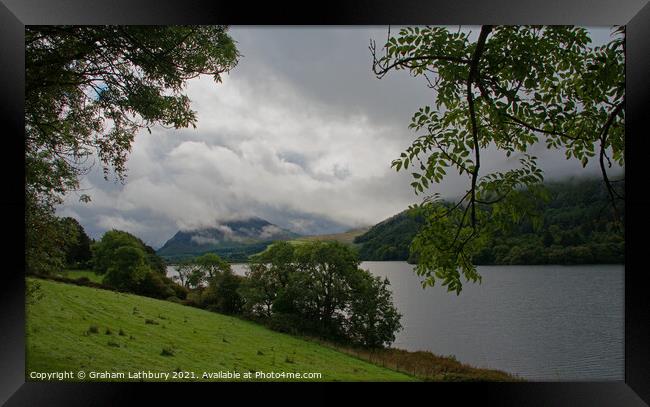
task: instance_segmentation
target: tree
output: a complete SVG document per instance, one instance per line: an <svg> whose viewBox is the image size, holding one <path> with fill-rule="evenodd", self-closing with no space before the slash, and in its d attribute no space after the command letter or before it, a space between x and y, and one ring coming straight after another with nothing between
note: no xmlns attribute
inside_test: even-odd
<svg viewBox="0 0 650 407"><path fill-rule="evenodd" d="M255 315L262 315L270 318L273 311L284 313L293 313L293 296L290 288L290 281L296 270L296 265L294 261L294 246L285 241L279 241L269 246L264 252L252 257L241 292L245 300L246 312Z"/></svg>
<svg viewBox="0 0 650 407"><path fill-rule="evenodd" d="M214 311L227 314L237 314L241 312L243 305L243 300L240 294L240 289L243 278L234 274L231 270L227 269L209 279L209 286L203 294L202 299L207 308Z"/></svg>
<svg viewBox="0 0 650 407"><path fill-rule="evenodd" d="M69 235L71 235L71 241L65 246L65 261L68 266L77 267L86 267L89 265L92 255L90 247L92 242L89 236L85 233L84 229L75 218L67 217L61 220Z"/></svg>
<svg viewBox="0 0 650 407"><path fill-rule="evenodd" d="M388 281L373 276L368 272L359 268L358 256L355 250L338 242L311 241L295 247L286 242L276 242L265 251L255 257L238 292L243 297L245 310L250 314L268 322L273 329L294 333L316 335L336 340L343 340L364 346L379 347L392 343L396 333L401 327L399 321L401 316L394 307Z"/></svg>
<svg viewBox="0 0 650 407"><path fill-rule="evenodd" d="M244 309L248 315L260 315L269 318L272 316L272 308L278 295L278 287L266 265L259 263L253 263L248 266L249 270L246 273L246 278L240 289L240 294L244 300Z"/></svg>
<svg viewBox="0 0 650 407"><path fill-rule="evenodd" d="M152 271L145 261L146 257L144 251L139 248L130 246L121 246L115 250L112 262L108 269L104 278L105 283L113 287L130 291L136 290L141 282L145 279L146 275Z"/></svg>
<svg viewBox="0 0 650 407"><path fill-rule="evenodd" d="M26 221L26 227L28 230L25 237L25 250L26 272L32 274L49 274L60 271L66 266L66 255L68 248L78 244L78 238L76 229L68 227L58 218L49 213L40 211L33 211ZM26 211L30 211L31 203L26 201Z"/></svg>
<svg viewBox="0 0 650 407"><path fill-rule="evenodd" d="M80 177L92 167L96 158L102 166L106 179L113 170L116 179L124 182L127 156L137 131L158 125L180 128L196 125L196 114L191 110L189 98L183 93L185 81L203 74L211 75L219 83L223 74L235 67L239 54L225 26L28 26L25 30L25 124L26 250L28 270L39 271L58 267L57 257L54 211L67 192L78 189ZM87 201L91 198L84 194L79 199Z"/></svg>
<svg viewBox="0 0 650 407"><path fill-rule="evenodd" d="M115 265L118 250L123 247L131 247L136 249L142 253L144 262L148 270L162 277L166 275L164 263L156 254L151 252L153 250L141 240L135 236L127 232L116 230L112 230L105 233L100 240L96 242L91 246L92 256L92 266L94 271L98 274L104 274L108 272L111 267ZM161 273L161 263L163 268Z"/></svg>
<svg viewBox="0 0 650 407"><path fill-rule="evenodd" d="M93 270L98 274L105 274L113 264L116 259L116 251L122 247L132 247L141 251L144 258L145 256L144 248L137 238L127 232L116 230L112 230L105 233L100 240L93 244L91 248L93 256L92 255Z"/></svg>
<svg viewBox="0 0 650 407"><path fill-rule="evenodd" d="M187 283L189 287L198 288L202 286L205 282L206 278L206 274L201 268L194 266L191 270L189 274L187 279Z"/></svg>
<svg viewBox="0 0 650 407"><path fill-rule="evenodd" d="M580 160L583 166L596 156L611 202L615 218L619 219L616 201L623 198L606 172L613 162L624 165L624 28L615 29L612 41L603 46L591 47L588 32L585 28L560 26L482 26L476 39L463 31L453 32L444 27L404 28L395 36L389 35L383 56L379 56L375 43L371 41L374 74L381 78L393 70L407 69L413 76L423 76L435 93L435 107L423 106L413 116L409 128L421 133L412 144L392 165L397 171L412 168L412 186L416 194L428 192L430 185L442 182L449 167L468 180L467 192L452 206L441 204L438 193L427 196L416 208L426 219L425 225L412 241L411 249L418 257L417 273L424 277L423 285L434 285L437 279L451 291L462 291L461 274L470 282L481 279L471 261L493 234L506 230L525 217L533 221L533 226L540 226L535 203L548 198L542 185L543 174L534 157L526 153L532 144L543 141L549 149L563 150L566 157ZM495 147L507 157L519 153L520 168L481 174L481 152L489 146Z"/></svg>
<svg viewBox="0 0 650 407"><path fill-rule="evenodd" d="M295 260L300 280L295 281L301 288L295 291L301 293L297 299L297 309L320 324L321 332L334 334L344 317L344 313L350 293L349 279L352 273L358 269L359 261L355 253L339 242L323 242L315 241L300 245L295 250Z"/></svg>
<svg viewBox="0 0 650 407"><path fill-rule="evenodd" d="M147 261L150 265L153 271L157 273L162 276L166 276L167 272L167 265L164 259L156 254L155 249L138 239L142 244L144 248L147 257Z"/></svg>
<svg viewBox="0 0 650 407"><path fill-rule="evenodd" d="M189 261L183 261L175 265L175 269L178 275L174 276L173 275L173 279L179 281L181 285L187 288L196 288L197 285L195 281L192 280L192 276L195 272L196 266L193 262Z"/></svg>
<svg viewBox="0 0 650 407"><path fill-rule="evenodd" d="M197 258L196 258L194 262L197 267L210 279L217 277L220 273L231 271L231 267L229 263L228 263L216 254L212 253L207 253Z"/></svg>
<svg viewBox="0 0 650 407"><path fill-rule="evenodd" d="M392 302L392 294L389 288L390 283L387 278L382 279L378 276L374 276L367 271L359 269L352 281L352 293L348 312L349 316L346 321L346 334L353 342L366 347L380 347L391 344L395 339L395 335L401 328L400 320L402 316L397 311Z"/></svg>

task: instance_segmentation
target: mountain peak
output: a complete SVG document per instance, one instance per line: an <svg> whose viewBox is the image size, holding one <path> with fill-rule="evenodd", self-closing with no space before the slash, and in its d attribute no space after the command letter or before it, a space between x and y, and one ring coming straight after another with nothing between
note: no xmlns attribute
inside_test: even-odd
<svg viewBox="0 0 650 407"><path fill-rule="evenodd" d="M233 260L233 254L254 253L261 251L269 244L274 241L292 239L300 235L282 228L256 216L219 222L214 226L179 231L158 250L159 255L168 259L194 257L209 252L217 253L225 258Z"/></svg>

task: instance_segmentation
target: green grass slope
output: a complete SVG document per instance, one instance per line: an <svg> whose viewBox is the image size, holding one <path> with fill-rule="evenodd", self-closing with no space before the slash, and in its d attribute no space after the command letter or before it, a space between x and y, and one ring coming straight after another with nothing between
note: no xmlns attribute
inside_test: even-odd
<svg viewBox="0 0 650 407"><path fill-rule="evenodd" d="M253 372L251 380L256 380L254 372L299 373L316 372L322 374L321 378L304 380L341 381L398 381L415 380L413 377L369 363L316 343L269 330L259 325L235 318L172 303L139 296L37 279L28 278L27 285L40 284L40 288L27 304L26 349L26 380L33 380L29 372L54 372L67 371L78 372L121 372L125 373L142 371L161 372L184 371L193 372L196 380L203 380L202 373L235 372ZM291 378L277 378L273 380L298 380Z"/></svg>

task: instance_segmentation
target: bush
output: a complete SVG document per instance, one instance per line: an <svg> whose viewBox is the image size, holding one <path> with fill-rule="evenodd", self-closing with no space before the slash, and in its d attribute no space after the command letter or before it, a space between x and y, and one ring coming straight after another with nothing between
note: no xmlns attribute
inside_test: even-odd
<svg viewBox="0 0 650 407"><path fill-rule="evenodd" d="M209 287L202 292L200 302L203 307L212 311L227 314L237 314L241 313L244 303L239 291L243 278L234 274L230 271L225 271L210 279Z"/></svg>
<svg viewBox="0 0 650 407"><path fill-rule="evenodd" d="M147 272L135 291L137 294L154 298L163 299L175 296L175 292L172 287L170 287L171 280L167 279L169 282L165 281L166 278L153 271Z"/></svg>
<svg viewBox="0 0 650 407"><path fill-rule="evenodd" d="M299 315L284 313L273 313L272 317L265 320L265 324L271 329L280 332L296 335L315 332L318 329L315 323Z"/></svg>
<svg viewBox="0 0 650 407"><path fill-rule="evenodd" d="M209 304L204 308L208 311L218 313L220 312L220 307L215 304Z"/></svg>
<svg viewBox="0 0 650 407"><path fill-rule="evenodd" d="M195 307L197 308L201 308L200 302L196 299L196 297L191 295L191 292L185 300L181 300L181 304L187 306Z"/></svg>
<svg viewBox="0 0 650 407"><path fill-rule="evenodd" d="M186 299L189 292L189 290L185 287L179 284L178 284L171 280L169 280L168 286L172 288L174 291L174 296L181 300Z"/></svg>

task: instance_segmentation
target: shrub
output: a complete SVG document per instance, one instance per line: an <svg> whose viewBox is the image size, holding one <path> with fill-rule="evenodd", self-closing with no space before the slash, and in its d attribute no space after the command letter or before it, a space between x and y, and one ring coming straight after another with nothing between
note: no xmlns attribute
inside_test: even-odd
<svg viewBox="0 0 650 407"><path fill-rule="evenodd" d="M281 313L274 313L271 318L265 321L265 324L271 329L280 332L296 335L308 333L313 333L318 330L317 323L314 321L297 314Z"/></svg>
<svg viewBox="0 0 650 407"><path fill-rule="evenodd" d="M170 280L170 284L168 284L170 288L172 288L174 292L174 296L181 300L186 299L189 291L187 288Z"/></svg>
<svg viewBox="0 0 650 407"><path fill-rule="evenodd" d="M163 299L170 297L175 296L175 292L168 284L165 280L167 278L152 271L148 271L135 290L137 294L154 298Z"/></svg>
<svg viewBox="0 0 650 407"><path fill-rule="evenodd" d="M201 308L200 303L197 302L196 299L184 299L186 300L181 300L180 304L187 306L195 307L197 308Z"/></svg>
<svg viewBox="0 0 650 407"><path fill-rule="evenodd" d="M208 311L218 313L220 312L220 308L215 304L209 304L204 308Z"/></svg>
<svg viewBox="0 0 650 407"><path fill-rule="evenodd" d="M208 288L204 290L201 296L201 303L203 307L212 311L228 314L237 314L241 313L243 306L243 299L239 293L239 289L243 280L242 276L238 276L227 270L216 276L210 280L210 284Z"/></svg>

